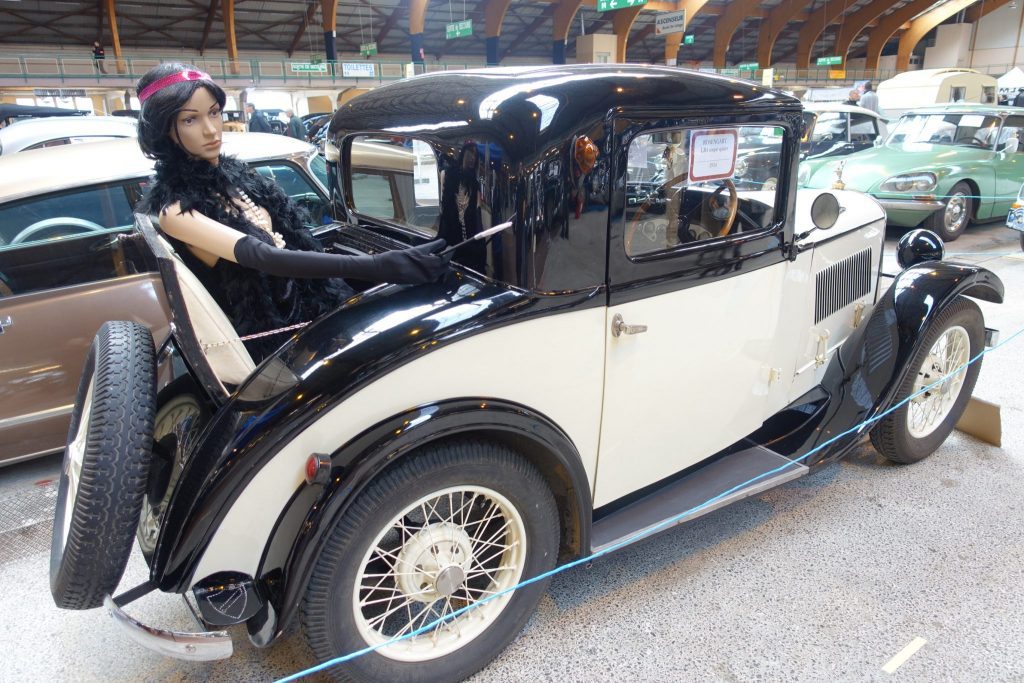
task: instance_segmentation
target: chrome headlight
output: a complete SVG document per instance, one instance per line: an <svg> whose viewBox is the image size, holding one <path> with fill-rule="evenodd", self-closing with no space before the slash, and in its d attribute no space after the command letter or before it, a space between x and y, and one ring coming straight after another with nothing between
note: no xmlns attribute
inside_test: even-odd
<svg viewBox="0 0 1024 683"><path fill-rule="evenodd" d="M894 176L889 178L880 185L879 190L885 192L893 192L930 191L934 190L937 184L937 178L935 174L931 173L918 173L914 174L907 174Z"/></svg>

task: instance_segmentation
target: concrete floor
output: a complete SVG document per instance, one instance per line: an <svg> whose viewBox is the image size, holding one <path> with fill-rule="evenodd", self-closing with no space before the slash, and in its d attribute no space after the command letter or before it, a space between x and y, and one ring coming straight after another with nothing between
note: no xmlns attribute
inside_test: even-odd
<svg viewBox="0 0 1024 683"><path fill-rule="evenodd" d="M1002 406L1003 447L992 447L958 432L931 458L912 466L890 466L867 445L846 461L623 550L590 566L573 569L555 578L536 615L516 641L472 681L854 681L1024 681L1024 424L1018 383L1024 376L1024 337L986 357L975 395ZM150 654L127 640L101 611L63 612L54 608L48 589L49 526L59 459L53 457L0 470L0 611L3 615L1 681L227 681L276 679L302 669L311 661L300 636L292 636L267 651L251 648L242 629L234 629L236 653L230 660L207 664L182 663ZM1006 305L982 304L988 326L1000 329L1004 338L1024 327L1024 262L1016 234L996 224L973 227L964 238L948 246L949 258L984 264L1002 277L1007 289ZM190 630L194 626L178 596L150 595L128 609L147 624ZM927 642L893 674L883 671L885 664L918 637ZM147 577L141 556L134 556L121 586L135 585ZM897 268L887 256L887 272Z"/></svg>

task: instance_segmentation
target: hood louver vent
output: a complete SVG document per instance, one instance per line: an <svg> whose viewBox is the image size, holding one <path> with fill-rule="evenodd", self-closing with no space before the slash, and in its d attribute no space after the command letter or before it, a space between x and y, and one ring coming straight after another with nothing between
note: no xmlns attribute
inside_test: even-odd
<svg viewBox="0 0 1024 683"><path fill-rule="evenodd" d="M830 266L816 274L815 325L871 291L871 249L867 249Z"/></svg>

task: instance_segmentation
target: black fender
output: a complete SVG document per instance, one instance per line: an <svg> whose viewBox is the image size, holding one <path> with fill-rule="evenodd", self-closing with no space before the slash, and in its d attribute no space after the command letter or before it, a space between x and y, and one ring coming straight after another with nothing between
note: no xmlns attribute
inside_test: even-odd
<svg viewBox="0 0 1024 683"><path fill-rule="evenodd" d="M918 350L925 334L935 317L958 296L967 296L995 303L1003 303L1004 284L994 273L982 267L939 261L932 261L914 265L897 275L889 288L878 301L867 321L858 327L841 348L826 371L822 387L830 397L827 409L821 412L822 420L809 422L801 445L787 454L792 457L804 455L821 444L880 414L894 405L898 389L912 369L910 362ZM809 466L837 459L854 447L862 435L872 427L871 423L815 452L806 462Z"/></svg>
<svg viewBox="0 0 1024 683"><path fill-rule="evenodd" d="M248 630L256 645L266 646L287 628L300 603L322 546L333 528L362 490L389 466L428 443L461 435L486 438L508 445L535 465L551 486L562 517L560 561L574 559L590 547L592 504L589 480L581 458L570 438L551 419L525 406L495 399L474 397L448 400L415 408L374 425L330 455L330 478L326 484L312 484L300 488L280 516L260 564L258 579L272 606L249 621Z"/></svg>

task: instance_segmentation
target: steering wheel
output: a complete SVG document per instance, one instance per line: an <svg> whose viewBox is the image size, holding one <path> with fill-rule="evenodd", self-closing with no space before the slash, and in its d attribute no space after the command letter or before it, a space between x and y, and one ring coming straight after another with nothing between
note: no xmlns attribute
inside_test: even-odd
<svg viewBox="0 0 1024 683"><path fill-rule="evenodd" d="M731 180L725 179L723 185L719 186L705 201L713 217L722 223L722 227L716 234L720 237L729 234L735 222L739 206L738 195L735 185ZM722 195L727 189L729 193L728 204L722 204Z"/></svg>
<svg viewBox="0 0 1024 683"><path fill-rule="evenodd" d="M83 219L71 217L53 217L35 222L17 233L10 242L10 245L19 244L34 238L36 234L53 228L64 227L74 228L73 234L105 231L104 227L94 222Z"/></svg>
<svg viewBox="0 0 1024 683"><path fill-rule="evenodd" d="M625 249L628 255L632 253L631 248L632 241L637 229L641 226L643 218L646 213L650 208L651 204L658 195L658 190L649 193L647 198L639 205L633 218L628 225L624 237ZM668 180L660 185L657 190L666 189L686 179L688 175L688 170Z"/></svg>

